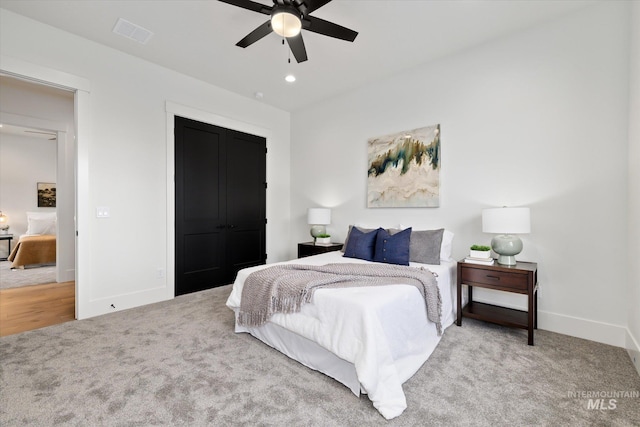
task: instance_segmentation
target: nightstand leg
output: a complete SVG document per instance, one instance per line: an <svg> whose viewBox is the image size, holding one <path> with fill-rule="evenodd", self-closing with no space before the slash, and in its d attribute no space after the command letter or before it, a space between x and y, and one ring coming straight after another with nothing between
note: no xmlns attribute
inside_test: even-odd
<svg viewBox="0 0 640 427"><path fill-rule="evenodd" d="M534 346L534 319L535 295L530 290L528 301L528 345Z"/></svg>
<svg viewBox="0 0 640 427"><path fill-rule="evenodd" d="M538 295L536 290L534 297L534 329L538 329L537 322L538 318L537 314L538 302L537 304Z"/></svg>
<svg viewBox="0 0 640 427"><path fill-rule="evenodd" d="M462 286L460 282L461 281L458 281L457 286L457 318L456 322L457 326L461 326L462 318Z"/></svg>

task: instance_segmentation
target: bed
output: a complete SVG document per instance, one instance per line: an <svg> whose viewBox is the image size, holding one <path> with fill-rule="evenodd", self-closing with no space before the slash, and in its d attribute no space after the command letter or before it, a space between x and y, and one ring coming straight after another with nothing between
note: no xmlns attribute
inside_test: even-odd
<svg viewBox="0 0 640 427"><path fill-rule="evenodd" d="M27 212L27 230L25 234L21 236L6 260L13 262L11 268L18 268L30 265L49 264L56 263L56 227L57 219L56 212Z"/></svg>
<svg viewBox="0 0 640 427"><path fill-rule="evenodd" d="M49 264L56 263L56 235L22 235L7 259L12 263L11 268L18 268L30 265L45 264Z"/></svg>
<svg viewBox="0 0 640 427"><path fill-rule="evenodd" d="M251 273L276 265L297 264L324 266L328 264L350 263L380 265L380 262L348 257L341 252L331 252L295 260L244 269L238 273L226 305L236 313L235 333L248 333L306 366L330 376L346 386L357 396L366 393L376 409L388 420L399 416L407 406L402 384L412 377L434 351L441 338L435 323L429 320L424 298L415 286L398 284L369 287L324 288L316 290L310 303L303 305L299 312L290 314L274 313L268 322L260 326L247 326L238 321L244 284ZM436 264L409 262L410 267L424 267L435 273L441 298L441 325L443 330L452 324L455 318L454 310L456 262L451 258L450 251ZM353 237L350 230L347 240Z"/></svg>

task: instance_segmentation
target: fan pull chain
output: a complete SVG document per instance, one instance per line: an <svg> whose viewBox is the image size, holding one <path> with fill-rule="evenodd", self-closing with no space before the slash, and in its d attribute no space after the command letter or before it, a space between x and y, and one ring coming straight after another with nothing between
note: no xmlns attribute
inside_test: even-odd
<svg viewBox="0 0 640 427"><path fill-rule="evenodd" d="M286 50L288 51L288 64L292 63L291 62L291 51L290 49ZM285 45L285 38L282 39L282 44Z"/></svg>

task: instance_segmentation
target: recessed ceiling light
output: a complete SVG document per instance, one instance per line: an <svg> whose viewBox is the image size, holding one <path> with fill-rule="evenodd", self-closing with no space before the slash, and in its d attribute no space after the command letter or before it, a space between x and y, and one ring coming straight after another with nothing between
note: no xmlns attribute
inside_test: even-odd
<svg viewBox="0 0 640 427"><path fill-rule="evenodd" d="M291 83L296 81L296 77L293 75L290 74L286 76L285 79L287 82Z"/></svg>

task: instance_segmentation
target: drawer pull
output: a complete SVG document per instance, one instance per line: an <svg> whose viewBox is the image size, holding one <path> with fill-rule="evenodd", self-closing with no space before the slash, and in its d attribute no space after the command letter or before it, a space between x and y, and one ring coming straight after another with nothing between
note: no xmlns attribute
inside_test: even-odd
<svg viewBox="0 0 640 427"><path fill-rule="evenodd" d="M500 277L491 275L487 275L486 277L491 279L500 280Z"/></svg>

